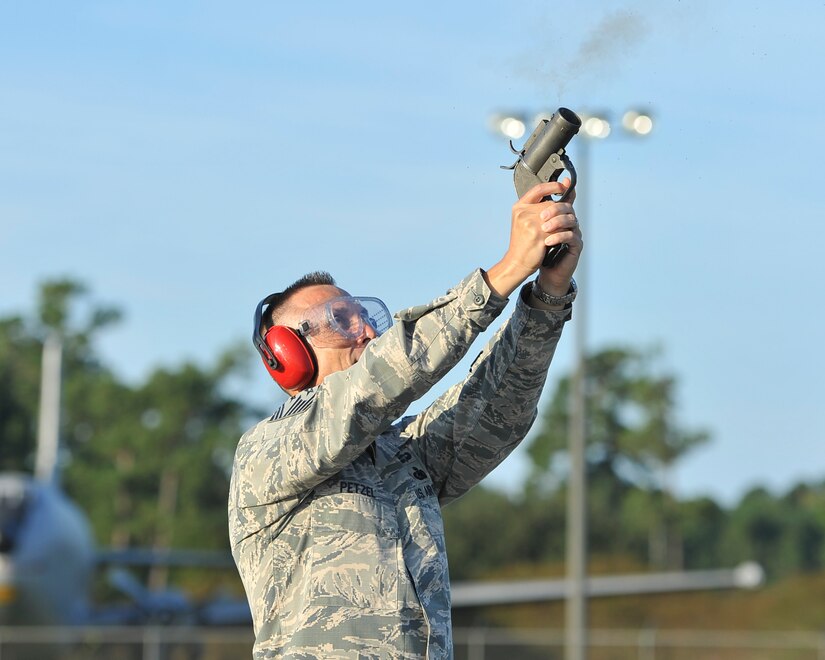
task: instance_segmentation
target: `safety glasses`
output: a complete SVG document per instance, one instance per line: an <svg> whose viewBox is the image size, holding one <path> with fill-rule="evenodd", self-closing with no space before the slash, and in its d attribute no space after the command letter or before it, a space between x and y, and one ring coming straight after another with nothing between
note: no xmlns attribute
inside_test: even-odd
<svg viewBox="0 0 825 660"><path fill-rule="evenodd" d="M303 321L298 325L298 331L316 347L347 347L355 345L367 331L367 325L373 330L376 336L383 334L392 324L392 317L386 305L379 298L356 296L341 296L313 306L306 310Z"/></svg>

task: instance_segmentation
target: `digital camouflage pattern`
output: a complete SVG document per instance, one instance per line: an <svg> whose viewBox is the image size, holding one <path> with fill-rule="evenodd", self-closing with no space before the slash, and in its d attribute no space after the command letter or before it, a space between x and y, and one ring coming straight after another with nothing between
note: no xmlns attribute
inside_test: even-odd
<svg viewBox="0 0 825 660"><path fill-rule="evenodd" d="M434 302L398 313L393 328L369 344L357 363L290 399L272 416L246 432L237 446L229 499L229 527L232 549L252 610L255 635L254 658L325 659L452 658L452 642L448 567L440 508L473 487L517 446L532 424L549 365L569 310L552 313L531 308L524 302L528 288L523 289L511 319L494 336L470 368L470 373L420 414L396 421L410 403L422 396L462 358L475 338L500 314L507 301L492 294L478 270Z"/></svg>

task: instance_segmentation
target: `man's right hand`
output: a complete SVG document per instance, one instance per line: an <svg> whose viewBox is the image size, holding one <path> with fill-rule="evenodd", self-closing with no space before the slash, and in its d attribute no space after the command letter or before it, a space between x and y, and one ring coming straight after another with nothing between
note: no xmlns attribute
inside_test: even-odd
<svg viewBox="0 0 825 660"><path fill-rule="evenodd" d="M509 245L505 254L499 262L487 271L487 281L492 291L506 298L540 267L548 246L565 243L570 247L568 253L558 266L553 269L553 290L546 291L552 295L565 295L570 279L577 264L582 247L582 239L574 209L575 190L566 202L542 201L551 194L562 194L569 184L569 178L561 182L542 183L530 189L513 205Z"/></svg>

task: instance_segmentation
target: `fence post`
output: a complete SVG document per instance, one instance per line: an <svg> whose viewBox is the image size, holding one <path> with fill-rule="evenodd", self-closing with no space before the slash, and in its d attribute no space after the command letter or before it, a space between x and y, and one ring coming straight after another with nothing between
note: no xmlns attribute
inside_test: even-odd
<svg viewBox="0 0 825 660"><path fill-rule="evenodd" d="M151 626L144 628L143 641L143 660L160 660L161 656L160 650L161 636L159 627L155 626Z"/></svg>
<svg viewBox="0 0 825 660"><path fill-rule="evenodd" d="M637 646L638 644L638 660L655 660L656 633L656 629L639 630Z"/></svg>
<svg viewBox="0 0 825 660"><path fill-rule="evenodd" d="M818 651L818 655L817 653L818 660L825 660L825 633L819 636Z"/></svg>
<svg viewBox="0 0 825 660"><path fill-rule="evenodd" d="M485 654L486 636L486 632L484 628L472 628L467 637L468 649L468 660L484 660Z"/></svg>

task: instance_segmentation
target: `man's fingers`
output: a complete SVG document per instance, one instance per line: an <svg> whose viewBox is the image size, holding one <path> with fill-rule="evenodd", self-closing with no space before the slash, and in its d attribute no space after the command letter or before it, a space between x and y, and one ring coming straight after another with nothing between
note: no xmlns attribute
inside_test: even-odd
<svg viewBox="0 0 825 660"><path fill-rule="evenodd" d="M574 213L568 213L555 216L545 221L541 226L542 230L548 233L554 233L563 230L567 230L574 231L578 229L578 220Z"/></svg>
<svg viewBox="0 0 825 660"><path fill-rule="evenodd" d="M540 214L540 218L545 221L557 216L568 214L575 214L571 203L563 202L547 202L542 204L544 207Z"/></svg>
<svg viewBox="0 0 825 660"><path fill-rule="evenodd" d="M562 231L556 232L547 236L544 241L545 245L550 246L564 243L571 244L578 244L581 240L580 236L573 230Z"/></svg>
<svg viewBox="0 0 825 660"><path fill-rule="evenodd" d="M564 201L571 204L575 201L576 196L576 192L575 187L570 193ZM564 186L566 191L570 187L571 183L571 179L568 177L564 177L561 181Z"/></svg>
<svg viewBox="0 0 825 660"><path fill-rule="evenodd" d="M562 182L555 181L536 185L524 194L519 201L523 203L534 204L540 202L546 197L553 194L563 194L568 187ZM567 181L569 185L569 180L565 180Z"/></svg>

